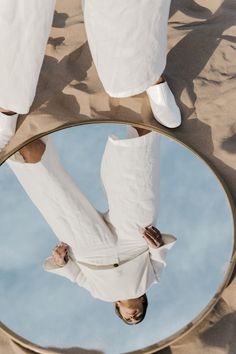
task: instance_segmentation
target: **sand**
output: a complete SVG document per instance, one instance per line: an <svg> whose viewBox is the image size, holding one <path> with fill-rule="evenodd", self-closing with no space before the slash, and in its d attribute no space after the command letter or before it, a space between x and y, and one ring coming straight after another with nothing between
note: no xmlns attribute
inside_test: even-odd
<svg viewBox="0 0 236 354"><path fill-rule="evenodd" d="M236 62L236 23L235 18L236 4L235 0L196 0L173 0L170 13L168 39L169 46L168 63L165 72L169 84L174 93L183 114L183 123L180 128L170 131L160 126L152 117L146 93L123 99L109 97L104 90L94 67L87 41L79 0L58 0L52 31L50 36L34 103L29 114L21 117L19 129L9 145L0 155L0 162L2 162L15 151L29 141L51 131L75 124L96 121L129 122L157 127L161 131L178 139L193 148L213 166L227 186L232 196L232 200L236 200ZM159 353L167 354L236 354L236 302L235 298L236 282L234 274L230 284L224 291L220 300L213 310L199 326L183 338ZM35 353L13 342L4 332L0 330L0 351L5 354ZM39 350L40 354L46 352L75 354L89 352L79 348L64 350L55 348L51 351Z"/></svg>

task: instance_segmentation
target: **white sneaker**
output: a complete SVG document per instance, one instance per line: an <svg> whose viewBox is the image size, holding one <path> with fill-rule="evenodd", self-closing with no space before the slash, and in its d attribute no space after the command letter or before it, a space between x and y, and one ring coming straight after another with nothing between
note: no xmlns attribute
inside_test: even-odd
<svg viewBox="0 0 236 354"><path fill-rule="evenodd" d="M1 112L0 113L0 151L6 146L14 134L15 134L16 126L18 115L17 113L13 115L7 115Z"/></svg>
<svg viewBox="0 0 236 354"><path fill-rule="evenodd" d="M148 95L152 111L155 118L159 123L169 128L175 128L181 125L181 115L180 110L176 103L174 96L169 87L166 81L163 82L152 86L146 90Z"/></svg>

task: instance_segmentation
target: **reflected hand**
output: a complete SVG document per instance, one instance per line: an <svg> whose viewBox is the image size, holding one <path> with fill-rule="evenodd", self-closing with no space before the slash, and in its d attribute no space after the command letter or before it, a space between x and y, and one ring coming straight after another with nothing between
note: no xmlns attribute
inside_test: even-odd
<svg viewBox="0 0 236 354"><path fill-rule="evenodd" d="M68 262L69 258L68 251L69 253L69 246L65 243L61 242L60 244L55 247L52 253L53 259L56 265L61 267L63 266Z"/></svg>
<svg viewBox="0 0 236 354"><path fill-rule="evenodd" d="M142 228L143 237L146 241L150 247L154 248L158 248L164 245L164 244L161 233L157 228L151 225L148 225L148 226L143 229Z"/></svg>

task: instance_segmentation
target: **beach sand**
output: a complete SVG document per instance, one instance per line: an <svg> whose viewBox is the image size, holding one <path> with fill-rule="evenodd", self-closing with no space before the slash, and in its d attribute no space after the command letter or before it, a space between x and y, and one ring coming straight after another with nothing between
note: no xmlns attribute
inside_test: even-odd
<svg viewBox="0 0 236 354"><path fill-rule="evenodd" d="M0 163L25 143L48 132L75 124L94 121L113 122L122 121L153 126L193 148L210 162L227 185L234 201L236 200L236 55L236 0L173 0L170 13L168 39L168 63L165 71L165 75L183 114L183 123L181 127L171 131L159 125L152 116L146 93L123 99L109 97L104 90L94 67L86 38L82 12L78 0L58 0L51 34L49 40L34 103L29 114L21 117L19 129L9 145L0 155ZM234 275L230 284L225 290L220 300L214 309L200 325L189 334L169 347L159 352L165 354L236 354L236 302L235 298L236 282ZM35 353L15 343L0 329L0 351L7 354ZM39 350L40 353L88 353L88 351L78 348L55 350Z"/></svg>

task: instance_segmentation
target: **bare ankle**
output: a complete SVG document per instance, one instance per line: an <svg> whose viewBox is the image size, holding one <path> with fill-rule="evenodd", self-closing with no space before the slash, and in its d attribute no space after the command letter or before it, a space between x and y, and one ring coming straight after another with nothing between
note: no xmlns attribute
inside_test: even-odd
<svg viewBox="0 0 236 354"><path fill-rule="evenodd" d="M46 145L41 140L37 140L33 142L24 147L20 150L20 153L23 157L26 163L36 163L40 161L45 151L46 147Z"/></svg>
<svg viewBox="0 0 236 354"><path fill-rule="evenodd" d="M163 76L161 76L157 82L154 84L159 84L160 83L165 82L165 80Z"/></svg>
<svg viewBox="0 0 236 354"><path fill-rule="evenodd" d="M3 108L0 108L0 112L6 115L10 115L9 116L16 114L16 112L10 111Z"/></svg>
<svg viewBox="0 0 236 354"><path fill-rule="evenodd" d="M132 128L135 128L138 133L139 136L142 136L147 134L151 132L150 131L146 129L137 127L132 126L134 127Z"/></svg>

